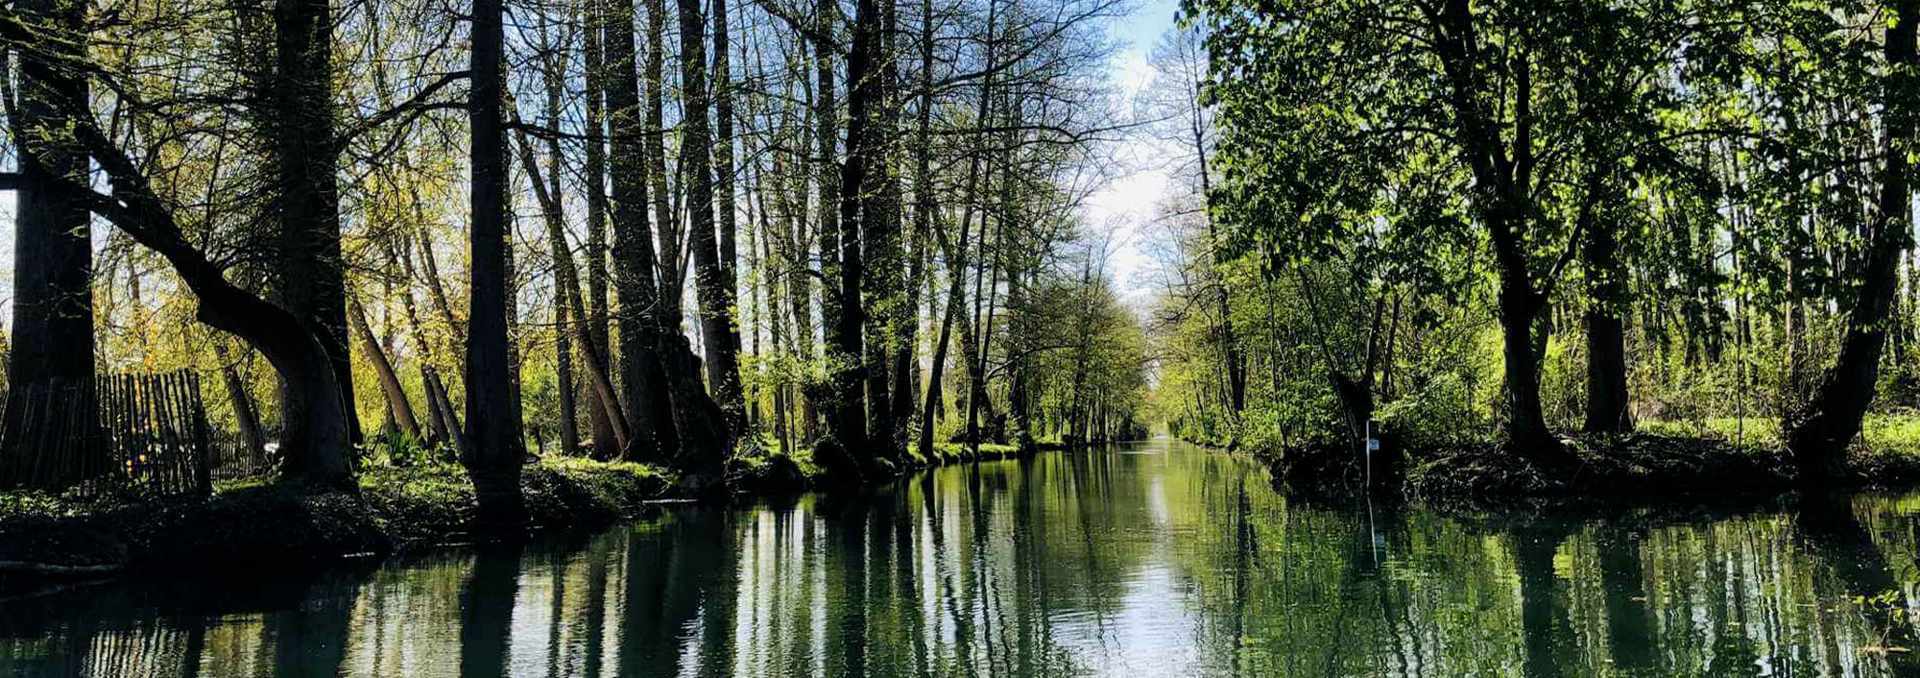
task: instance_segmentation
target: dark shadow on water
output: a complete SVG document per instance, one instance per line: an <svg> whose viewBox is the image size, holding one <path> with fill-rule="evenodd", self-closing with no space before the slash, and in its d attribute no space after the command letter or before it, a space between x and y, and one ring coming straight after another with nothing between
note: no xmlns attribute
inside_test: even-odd
<svg viewBox="0 0 1920 678"><path fill-rule="evenodd" d="M880 488L675 511L595 535L442 551L356 568L211 577L149 577L0 603L0 675L291 676L697 675L702 676L1188 676L1563 676L1916 675L1914 627L1899 614L1920 561L1914 496L1818 497L1787 505L1628 507L1612 512L1463 513L1384 503L1305 501L1272 492L1266 471L1240 458L1159 443L942 467Z"/></svg>
<svg viewBox="0 0 1920 678"><path fill-rule="evenodd" d="M1642 533L1633 529L1611 528L1600 530L1596 536L1600 582L1604 594L1609 656L1615 667L1630 675L1642 675L1655 667L1654 643L1641 552Z"/></svg>
<svg viewBox="0 0 1920 678"><path fill-rule="evenodd" d="M512 617L518 590L519 562L523 547L509 543L483 547L479 550L471 573L461 594L460 675L470 678L486 678L508 675L508 649L511 641Z"/></svg>
<svg viewBox="0 0 1920 678"><path fill-rule="evenodd" d="M1563 675L1562 661L1569 653L1566 648L1573 634L1567 618L1564 596L1554 571L1554 556L1570 530L1557 524L1517 529L1512 536L1515 564L1519 579L1524 645L1524 675L1528 678L1553 678Z"/></svg>
<svg viewBox="0 0 1920 678"><path fill-rule="evenodd" d="M1852 497L1842 494L1816 493L1803 496L1796 516L1800 534L1811 550L1824 555L1823 562L1848 595L1869 600L1865 616L1878 640L1878 647L1865 649L1868 655L1881 657L1896 676L1920 676L1920 647L1911 621L1886 609L1877 609L1872 599L1889 594L1899 594L1898 609L1904 610L1907 604L1906 589L1895 577L1889 561L1855 511Z"/></svg>
<svg viewBox="0 0 1920 678"><path fill-rule="evenodd" d="M274 673L279 676L336 676L341 674L352 611L359 587L357 578L320 576L308 587L299 599L282 601L290 609L267 616L267 634L274 648Z"/></svg>

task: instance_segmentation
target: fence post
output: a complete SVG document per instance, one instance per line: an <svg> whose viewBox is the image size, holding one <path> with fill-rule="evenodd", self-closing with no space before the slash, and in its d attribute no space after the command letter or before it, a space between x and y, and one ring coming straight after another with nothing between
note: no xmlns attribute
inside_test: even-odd
<svg viewBox="0 0 1920 678"><path fill-rule="evenodd" d="M194 464L196 491L202 495L211 495L210 458L212 451L209 426L206 420L198 373L188 372L186 376L188 389L188 411L192 419L194 442Z"/></svg>

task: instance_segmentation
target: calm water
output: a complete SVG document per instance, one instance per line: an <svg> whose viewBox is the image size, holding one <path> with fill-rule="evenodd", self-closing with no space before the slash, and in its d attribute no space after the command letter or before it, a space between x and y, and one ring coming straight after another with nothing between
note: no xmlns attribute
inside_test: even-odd
<svg viewBox="0 0 1920 678"><path fill-rule="evenodd" d="M1469 520L1423 512L1301 505L1274 494L1263 471L1245 461L1162 440L1117 449L941 469L864 497L810 497L742 510L692 509L584 539L481 552L457 548L357 571L165 585L123 583L0 603L0 675L203 676L703 675L1329 676L1594 675L1911 676L1913 636L1919 498L1863 497L1791 509L1673 519L1637 514L1589 522Z"/></svg>

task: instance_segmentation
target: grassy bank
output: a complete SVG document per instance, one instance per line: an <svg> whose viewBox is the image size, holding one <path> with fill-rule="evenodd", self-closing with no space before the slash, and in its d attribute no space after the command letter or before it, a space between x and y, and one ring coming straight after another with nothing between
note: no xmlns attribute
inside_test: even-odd
<svg viewBox="0 0 1920 678"><path fill-rule="evenodd" d="M0 591L12 584L55 576L106 576L153 567L244 567L322 562L355 555L380 556L418 547L497 538L472 533L476 507L472 484L461 466L445 462L392 465L382 461L363 467L358 477L359 492L310 492L263 481L220 483L209 497L66 496L37 492L0 492ZM531 530L581 530L598 528L660 508L663 500L683 497L673 472L649 465L570 458L542 458L524 468L521 484ZM776 453L743 456L729 467L730 487L744 496L790 493L822 485L827 479L808 453L790 456ZM938 443L929 457L903 451L901 473L940 465L1017 457L1022 452L1013 445ZM1058 449L1058 444L1041 444L1040 449Z"/></svg>
<svg viewBox="0 0 1920 678"><path fill-rule="evenodd" d="M381 555L420 546L469 540L475 509L472 486L463 470L450 463L365 468L359 478L359 492L310 493L272 483L225 484L209 497L165 497L113 496L83 499L30 492L0 494L0 579L55 575L104 575L150 567L196 566L233 567L323 561L356 554ZM527 465L521 481L532 530L596 528L649 510L660 499L672 496L674 477L652 466L571 459L546 459Z"/></svg>
<svg viewBox="0 0 1920 678"><path fill-rule="evenodd" d="M1488 503L1539 498L1656 499L1779 492L1794 485L1795 471L1781 444L1777 420L1727 418L1680 422L1642 421L1638 432L1625 435L1578 435L1562 438L1575 461L1566 467L1540 468L1486 438L1463 438L1422 431L1387 432L1387 453L1375 458L1375 478L1406 497L1431 501ZM1848 450L1855 485L1876 487L1904 487L1920 482L1920 414L1879 414L1867 418L1862 435ZM1352 494L1363 485L1366 472L1358 450L1349 445L1320 443L1282 448L1276 445L1249 445L1239 448L1273 468L1276 483L1305 494ZM1233 448L1228 441L1194 441Z"/></svg>
<svg viewBox="0 0 1920 678"><path fill-rule="evenodd" d="M776 493L818 488L833 483L826 471L815 462L811 450L803 449L790 456L776 452L751 454L735 460L730 485L737 492L751 495ZM976 447L965 442L934 442L930 455L921 455L914 444L894 452L883 465L891 475L903 475L930 468L952 464L1018 458L1024 453L1017 445L985 442ZM1026 453L1066 449L1058 440L1039 440ZM777 448L777 441L768 437L760 441L760 451Z"/></svg>

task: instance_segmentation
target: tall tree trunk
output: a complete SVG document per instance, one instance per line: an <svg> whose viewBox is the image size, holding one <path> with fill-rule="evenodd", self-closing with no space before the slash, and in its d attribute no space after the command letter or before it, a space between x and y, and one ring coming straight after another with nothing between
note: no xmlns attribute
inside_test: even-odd
<svg viewBox="0 0 1920 678"><path fill-rule="evenodd" d="M668 182L664 113L665 90L664 67L666 6L664 0L647 0L647 50L644 64L646 88L645 157L647 177L651 191L654 225L660 237L656 287L660 290L660 316L667 319L664 331L678 332L683 311L681 293L684 278L676 212L670 201L672 195Z"/></svg>
<svg viewBox="0 0 1920 678"><path fill-rule="evenodd" d="M468 456L472 448L464 428L457 415L443 380L437 369L427 366L422 369L423 386L432 409L440 426L447 433L447 439L460 457Z"/></svg>
<svg viewBox="0 0 1920 678"><path fill-rule="evenodd" d="M251 461L260 462L265 460L265 439L259 418L253 402L224 342L214 341L216 357L220 362L223 384L234 412L242 446Z"/></svg>
<svg viewBox="0 0 1920 678"><path fill-rule="evenodd" d="M565 204L550 198L561 191L562 161L563 155L559 138L555 135L547 140L547 174L554 181L549 192L548 199L538 200L544 221L548 226L550 256L555 272L554 316L555 373L559 396L562 455L577 455L581 448L578 424L577 390L574 375L573 353L577 342L583 355L594 356L593 349L585 331L584 311L569 306L569 301L582 297L572 251L565 236ZM566 84L565 66L556 50L543 60L543 77L546 93L545 120L557 130L562 124L562 99ZM537 190L545 186L523 129L518 129L516 139L531 181ZM552 48L543 27L540 36L543 50ZM589 368L598 370L598 361L589 360Z"/></svg>
<svg viewBox="0 0 1920 678"><path fill-rule="evenodd" d="M999 164L999 174L1002 184L1011 180L1005 159L990 157L982 161L986 163L982 184L977 191L969 191L969 200L979 214L979 251L975 261L972 307L963 324L962 348L967 391L962 409L965 438L976 450L981 438L979 424L982 416L991 422L995 417L986 381L986 364L989 354L993 307L1003 252L1003 238L995 237L989 250L988 220L993 214L987 206L989 199L984 197L994 184L995 164ZM1011 110L1017 98L1000 91L1002 103L998 112L1011 128L1016 115ZM997 233L1004 234L1006 225L1003 217L995 219ZM989 87L982 96L992 96Z"/></svg>
<svg viewBox="0 0 1920 678"><path fill-rule="evenodd" d="M777 359L784 353L791 355L786 335L786 317L781 308L782 284L790 281L790 276L774 274L774 270L778 265L773 244L778 231L786 231L785 227L777 227L764 206L763 191L758 255L763 269L761 284L765 323L768 329L769 349L764 357ZM791 453L793 448L790 432L788 385L785 380L777 377L777 372L763 370L763 374L773 375L771 382L772 408L772 426L780 451Z"/></svg>
<svg viewBox="0 0 1920 678"><path fill-rule="evenodd" d="M586 34L584 38L586 115L585 163L587 238L587 310L578 319L588 325L587 347L600 359L603 376L609 378L612 371L609 320L606 227L607 212L606 177L605 59L603 45L605 9L601 0L588 0L583 19ZM619 455L625 444L625 435L615 436L614 419L624 419L624 409L615 397L593 391L594 406L589 408L595 459L611 459Z"/></svg>
<svg viewBox="0 0 1920 678"><path fill-rule="evenodd" d="M831 37L838 26L838 2L834 0L815 0L813 52L816 82L813 115L817 159L818 207L817 244L820 254L823 278L821 286L821 309L823 357L831 356L836 347L833 336L840 322L844 300L839 290L840 252L840 212L843 200L838 155L838 114L834 57L836 47ZM836 391L830 382L819 389L809 389L806 395L807 404L823 410L818 414L824 419L830 420L837 416ZM828 422L828 434L836 433L833 424Z"/></svg>
<svg viewBox="0 0 1920 678"><path fill-rule="evenodd" d="M878 0L878 30L872 48L873 99L862 143L863 183L858 193L862 202L860 214L863 241L865 302L871 306L866 374L871 439L879 454L893 459L904 449L904 442L891 394L895 358L908 348L903 342L905 325L911 323L912 309L907 305L903 288L905 267L901 237L901 194L895 159L899 146L896 132L899 106L896 52L897 21L894 0ZM905 370L898 370L904 380Z"/></svg>
<svg viewBox="0 0 1920 678"><path fill-rule="evenodd" d="M375 371L388 404L388 412L399 429L414 440L420 440L421 432L411 404L393 366L381 345L379 338L374 335L366 317L364 309L357 303L350 300L349 322L358 336Z"/></svg>
<svg viewBox="0 0 1920 678"><path fill-rule="evenodd" d="M274 7L276 56L276 72L267 92L276 181L273 213L279 216L277 279L278 302L314 329L328 355L343 396L350 400L346 410L350 433L357 443L361 432L351 400L353 395L336 167L339 150L334 124L332 45L333 19L329 0L276 0ZM282 412L288 412L289 398L282 394Z"/></svg>
<svg viewBox="0 0 1920 678"><path fill-rule="evenodd" d="M1514 274L1502 273L1501 291L1499 295L1499 316L1502 326L1505 378L1502 408L1502 422L1504 442L1508 449L1520 454L1542 460L1558 460L1564 451L1545 422L1540 395L1539 355L1535 344L1543 303L1530 285L1514 279L1527 274L1521 272Z"/></svg>
<svg viewBox="0 0 1920 678"><path fill-rule="evenodd" d="M908 318L901 328L900 350L896 351L892 367L894 382L891 391L893 417L904 435L911 422L916 391L913 376L919 370L916 360L919 296L923 279L927 281L932 253L932 229L937 210L931 168L932 145L931 118L934 58L933 53L934 30L931 0L920 0L921 22L919 39L920 59L914 164L914 241L916 250L906 284ZM931 412L924 412L919 422L921 447L929 444L933 421ZM936 390L939 374L937 366L927 381L929 392ZM929 318L935 313L930 306L937 303L932 294L932 284L928 281ZM922 458L927 458L929 450L921 449ZM944 345L933 349L937 353L944 352ZM944 326L940 340L944 343L946 330Z"/></svg>
<svg viewBox="0 0 1920 678"><path fill-rule="evenodd" d="M12 137L17 145L20 180L16 196L11 344L7 362L7 385L17 395L28 384L49 387L57 383L90 389L95 375L92 292L91 222L85 201L70 194L71 185L86 183L88 154L64 132L62 102L86 102L87 82L62 59L84 55L86 3L81 0L23 0L16 5L21 19L44 37L45 52L21 50L17 100L9 111ZM17 437L27 408L24 397L6 399L4 430L8 432L0 460L13 460L52 446L53 440ZM0 482L8 474L0 468Z"/></svg>
<svg viewBox="0 0 1920 678"><path fill-rule="evenodd" d="M712 0L712 52L713 72L710 90L713 102L716 136L711 140L714 167L712 191L718 200L715 204L720 262L729 290L737 285L736 267L738 255L736 214L734 117L732 76L730 64L730 17L726 0Z"/></svg>
<svg viewBox="0 0 1920 678"><path fill-rule="evenodd" d="M838 311L829 337L832 365L829 431L852 463L869 468L875 459L868 431L866 400L863 390L866 362L863 333L867 313L862 304L862 289L866 275L860 237L862 211L872 203L862 188L870 185L867 178L874 152L870 129L881 92L877 74L880 66L881 16L878 0L860 0L857 4L852 47L847 68L849 118L846 159L841 169L840 186L846 189L839 197L838 274L832 276L838 286Z"/></svg>
<svg viewBox="0 0 1920 678"><path fill-rule="evenodd" d="M606 91L611 142L610 168L614 243L614 280L622 306L619 314L621 387L625 395L630 441L622 456L631 461L663 460L680 447L664 354L669 348L664 335L678 322L666 322L665 300L656 286L656 263L647 211L648 197L642 136L654 132L642 127L639 82L634 65L633 0L611 0L602 43L611 77Z"/></svg>
<svg viewBox="0 0 1920 678"><path fill-rule="evenodd" d="M985 243L987 210L982 208L982 254L989 265L983 276L976 279L974 304L977 312L984 301L986 313L974 329L977 353L969 367L971 393L967 403L966 428L968 440L976 453L985 435L980 426L983 417L990 424L996 420L988 390L988 363L990 359L993 327L999 304L999 296L996 291L1010 249L1007 245L1009 224L1007 210L1010 206L1009 193L1012 179L1010 158L1003 156L1001 160L1001 177L1000 214L996 215L992 254L988 257ZM1009 97L1001 112L1007 129L1017 128L1020 123L1017 107L1018 95L1010 92L1002 94ZM1011 154L1012 143L1010 139L1001 145L1002 153Z"/></svg>
<svg viewBox="0 0 1920 678"><path fill-rule="evenodd" d="M1502 408L1503 445L1514 453L1542 464L1560 466L1572 461L1546 423L1539 393L1540 363L1537 342L1547 295L1535 285L1526 247L1531 200L1526 194L1526 176L1516 168L1526 163L1508 156L1485 98L1488 90L1482 59L1494 58L1482 55L1471 6L1467 0L1449 0L1436 16L1441 26L1434 43L1449 81L1449 98L1463 162L1471 169L1474 179L1473 207L1490 236L1498 278L1498 316L1502 326L1505 378ZM1531 93L1524 87L1515 87L1522 106Z"/></svg>
<svg viewBox="0 0 1920 678"><path fill-rule="evenodd" d="M946 240L944 229L936 222L935 230L947 262L949 297L934 347L923 410L918 449L922 456L930 458L933 448L933 424L935 415L943 410L942 388L945 378L947 356L955 323L962 325L963 360L971 365L973 361L971 329L965 297L968 239L983 169L981 151L977 148L969 157L968 170L963 195L959 237L951 242ZM987 48L984 76L975 118L982 121L991 120L994 74L997 65L994 35L996 29L998 2L989 0L986 30ZM981 232L985 232L985 219L983 214Z"/></svg>
<svg viewBox="0 0 1920 678"><path fill-rule="evenodd" d="M518 481L525 456L519 403L512 399L513 367L509 343L507 173L507 153L502 104L505 93L502 0L475 0L472 24L471 91L469 97L471 172L470 276L466 360L466 416L471 449L461 458L472 480L478 507L477 521L482 525L511 526L523 523L526 515Z"/></svg>
<svg viewBox="0 0 1920 678"><path fill-rule="evenodd" d="M1217 282L1214 293L1219 321L1216 329L1225 360L1226 376L1228 383L1228 405L1236 418L1244 410L1247 378L1246 361L1233 326L1228 285L1224 279ZM1204 113L1197 96L1189 99L1189 134L1194 150L1201 187L1201 199L1210 206L1212 192ZM1203 209L1202 219L1206 222L1209 252L1215 267L1221 267L1227 260L1223 242L1217 231L1210 209ZM1216 271L1216 275L1225 276L1225 271Z"/></svg>
<svg viewBox="0 0 1920 678"><path fill-rule="evenodd" d="M569 253L561 204L556 196L557 186L549 188L535 159L532 147L522 130L515 135L522 164L530 175L536 200L542 207L550 248L555 254L556 306L565 307L566 318L581 318L587 313L579 287L579 274ZM584 360L585 377L600 417L607 421L609 434L620 449L628 445L629 435L625 414L617 406L617 397L604 356L597 351L587 323L571 322L564 318L555 326L560 339L559 350L563 351L571 344L578 347ZM573 342L565 341L570 336Z"/></svg>
<svg viewBox="0 0 1920 678"><path fill-rule="evenodd" d="M427 417L430 435L424 442L431 446L451 439L451 433L440 413L432 386L426 378L436 366L435 348L429 340L424 328L409 284L400 296L410 333L419 353ZM405 239L401 239L395 247L406 280L411 281L415 279L412 248Z"/></svg>
<svg viewBox="0 0 1920 678"><path fill-rule="evenodd" d="M1789 417L1785 438L1803 485L1820 486L1841 482L1847 477L1847 449L1860 431L1864 414L1874 398L1879 367L1895 299L1899 261L1912 242L1911 198L1908 154L1913 152L1916 114L1912 101L1920 59L1916 57L1916 21L1920 21L1920 0L1894 0L1895 22L1886 30L1885 57L1890 72L1884 78L1883 147L1882 183L1864 270L1859 275L1859 286L1848 311L1845 334L1836 363L1820 379L1813 399Z"/></svg>
<svg viewBox="0 0 1920 678"><path fill-rule="evenodd" d="M1626 271L1618 257L1617 222L1609 216L1589 219L1587 237L1582 249L1583 261L1588 276L1591 295L1586 313L1588 361L1587 406L1584 430L1590 433L1621 433L1633 430L1627 379L1625 351L1625 316Z"/></svg>
<svg viewBox="0 0 1920 678"><path fill-rule="evenodd" d="M1070 386L1068 439L1070 444L1091 442L1088 427L1087 407L1089 398L1088 381L1092 342L1093 286L1093 264L1090 257L1083 265L1081 280L1083 295L1077 326L1078 341ZM1199 398L1200 394L1197 390L1194 397Z"/></svg>
<svg viewBox="0 0 1920 678"><path fill-rule="evenodd" d="M792 323L792 344L796 358L802 361L814 360L814 282L810 272L813 242L808 227L808 189L811 184L811 178L820 174L809 159L807 128L804 122L794 141L795 150L790 153L793 161L789 171L781 174L792 176L787 202L791 219L786 279ZM802 392L797 394L799 403L794 435L803 442L811 442L815 434L813 401ZM805 65L794 68L804 78ZM810 113L802 112L803 117L810 118ZM811 100L806 105L811 109Z"/></svg>
<svg viewBox="0 0 1920 678"><path fill-rule="evenodd" d="M565 292L558 292L554 301L555 343L555 362L556 384L559 395L559 424L563 455L578 455L582 447L578 423L578 412L576 383L574 378L573 347L569 335L569 325L578 325L581 321L570 315L568 305L563 302L559 296Z"/></svg>
<svg viewBox="0 0 1920 678"><path fill-rule="evenodd" d="M968 227L972 220L970 215L962 219L960 237L951 243L947 240L944 228L935 225L936 234L940 239L947 260L949 299L932 350L931 363L918 436L917 451L923 458L931 459L933 454L934 416L942 401L942 387L948 353L954 326L965 311L965 256ZM978 169L977 161L969 172L972 176Z"/></svg>
<svg viewBox="0 0 1920 678"><path fill-rule="evenodd" d="M689 245L693 251L707 379L732 435L739 436L746 428L745 406L739 369L740 337L732 318L735 295L730 258L735 253L723 250L716 233L713 177L707 150L713 142L709 127L705 53L705 24L699 0L678 0L679 35L681 47L682 143L686 175L690 216ZM725 211L730 215L733 210L730 194L721 196L726 199ZM716 48L716 63L724 62L724 51ZM734 221L729 216L724 223L730 230ZM731 234L723 239L731 244Z"/></svg>
<svg viewBox="0 0 1920 678"><path fill-rule="evenodd" d="M1028 373L1026 359L1030 338L1026 313L1027 305L1023 277L1026 273L1024 262L1021 266L1010 268L1007 275L1008 341L1006 350L1008 354L1008 399L1009 437L1021 451L1031 451L1035 445L1031 430Z"/></svg>

